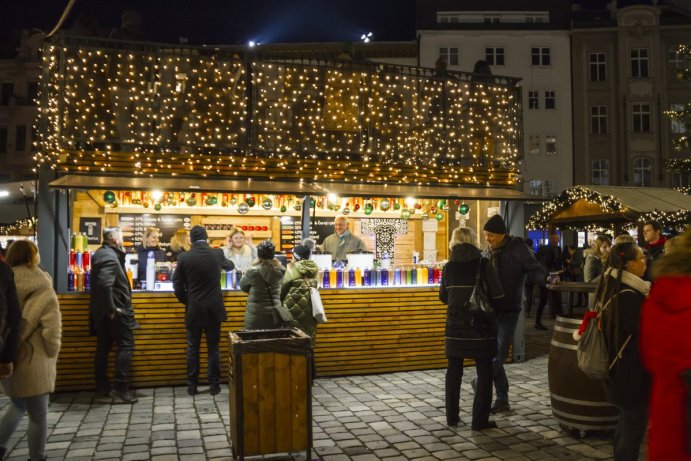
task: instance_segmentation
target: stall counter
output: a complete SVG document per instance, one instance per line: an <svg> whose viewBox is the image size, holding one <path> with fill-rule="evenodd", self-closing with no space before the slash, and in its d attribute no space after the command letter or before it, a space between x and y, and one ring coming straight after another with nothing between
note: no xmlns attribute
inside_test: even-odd
<svg viewBox="0 0 691 461"><path fill-rule="evenodd" d="M444 368L446 364L444 353L444 332L446 308L438 299L438 287L392 287L388 288L375 288L323 289L321 294L329 322L318 326L315 353L317 373L320 377ZM186 384L186 339L184 323L184 308L171 292L139 292L133 294L133 303L137 319L141 326L135 333L135 349L132 366L132 386L145 387ZM96 338L88 336L88 293L59 294L63 323L63 340L58 362L57 391L93 389L93 358ZM227 332L241 330L246 299L246 293L235 291L223 291L228 319L222 326L221 357L227 357ZM203 340L200 381L205 382L206 350ZM228 362L222 358L222 377L227 376Z"/></svg>

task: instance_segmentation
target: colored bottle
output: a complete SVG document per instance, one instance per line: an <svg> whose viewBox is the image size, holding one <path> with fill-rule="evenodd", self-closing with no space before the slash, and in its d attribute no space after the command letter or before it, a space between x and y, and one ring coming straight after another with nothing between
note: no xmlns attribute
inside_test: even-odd
<svg viewBox="0 0 691 461"><path fill-rule="evenodd" d="M339 288L343 288L344 286L344 271L340 268L336 270L336 287Z"/></svg>
<svg viewBox="0 0 691 461"><path fill-rule="evenodd" d="M372 279L372 284L373 286L377 286L381 285L381 272L382 272L380 268L377 268L373 273Z"/></svg>
<svg viewBox="0 0 691 461"><path fill-rule="evenodd" d="M146 263L146 286L148 290L153 290L154 286L156 270L156 265L154 252L149 250Z"/></svg>
<svg viewBox="0 0 691 461"><path fill-rule="evenodd" d="M357 287L361 287L363 283L362 278L362 272L360 268L359 267L355 269L355 286Z"/></svg>
<svg viewBox="0 0 691 461"><path fill-rule="evenodd" d="M414 266L411 270L411 285L417 285L417 270Z"/></svg>
<svg viewBox="0 0 691 461"><path fill-rule="evenodd" d="M319 270L318 273L317 279L318 283L318 288L323 288L323 282L324 284L323 275L323 270Z"/></svg>
<svg viewBox="0 0 691 461"><path fill-rule="evenodd" d="M134 285L133 280L133 274L130 268L128 266L126 273L127 278L129 282L130 288L131 289L133 289Z"/></svg>
<svg viewBox="0 0 691 461"><path fill-rule="evenodd" d="M371 270L368 268L367 267L364 271L363 276L363 285L366 287L371 286Z"/></svg>
<svg viewBox="0 0 691 461"><path fill-rule="evenodd" d="M428 267L427 270L428 274L427 278L428 282L426 282L430 285L433 285L434 283L434 268L432 267Z"/></svg>
<svg viewBox="0 0 691 461"><path fill-rule="evenodd" d="M348 286L351 287L355 287L356 283L355 269L351 268L348 272Z"/></svg>
<svg viewBox="0 0 691 461"><path fill-rule="evenodd" d="M412 271L410 267L408 267L405 269L406 273L406 285L408 285L408 286L412 284Z"/></svg>
<svg viewBox="0 0 691 461"><path fill-rule="evenodd" d="M389 271L386 267L381 269L380 279L380 283L382 286L386 286L390 283L388 281L389 275Z"/></svg>
<svg viewBox="0 0 691 461"><path fill-rule="evenodd" d="M329 273L330 278L329 282L329 286L332 288L336 288L337 286L337 269L332 269Z"/></svg>
<svg viewBox="0 0 691 461"><path fill-rule="evenodd" d="M440 284L441 282L442 275L442 271L440 267L439 266L435 266L434 271L434 284Z"/></svg>
<svg viewBox="0 0 691 461"><path fill-rule="evenodd" d="M227 283L227 273L226 271L222 269L221 271L220 278L220 286L222 290L225 289L226 289Z"/></svg>
<svg viewBox="0 0 691 461"><path fill-rule="evenodd" d="M82 244L83 248L81 249L85 252L89 251L88 250L88 237L86 233L82 234L83 243Z"/></svg>
<svg viewBox="0 0 691 461"><path fill-rule="evenodd" d="M72 266L68 266L67 275L68 275L67 280L68 284L68 288L67 286L68 291L75 291L76 287L75 282L75 276L74 271Z"/></svg>
<svg viewBox="0 0 691 461"><path fill-rule="evenodd" d="M76 284L76 290L79 291L83 291L84 289L84 273L82 269L78 269L76 273L75 272Z"/></svg>
<svg viewBox="0 0 691 461"><path fill-rule="evenodd" d="M394 285L398 286L401 285L401 269L399 268L395 268L394 273Z"/></svg>
<svg viewBox="0 0 691 461"><path fill-rule="evenodd" d="M86 269L90 269L90 258L91 256L89 251L88 250L83 253L82 260L83 267Z"/></svg>
<svg viewBox="0 0 691 461"><path fill-rule="evenodd" d="M83 249L83 240L81 236L81 233L78 233L77 235L76 233L74 247L75 252L81 252Z"/></svg>
<svg viewBox="0 0 691 461"><path fill-rule="evenodd" d="M90 270L86 270L84 277L84 290L86 291L90 291L91 288L90 277L91 279Z"/></svg>
<svg viewBox="0 0 691 461"><path fill-rule="evenodd" d="M73 251L75 250L76 246L76 234L73 233L70 238L70 250Z"/></svg>
<svg viewBox="0 0 691 461"><path fill-rule="evenodd" d="M78 251L75 256L75 266L78 270L79 269L83 268L83 253Z"/></svg>
<svg viewBox="0 0 691 461"><path fill-rule="evenodd" d="M416 269L416 277L417 283L422 284L420 285L427 283L427 277L423 277L423 268L419 266Z"/></svg>
<svg viewBox="0 0 691 461"><path fill-rule="evenodd" d="M236 276L235 285L236 289L239 289L240 285L240 281L243 275L243 272L239 270L236 270Z"/></svg>
<svg viewBox="0 0 691 461"><path fill-rule="evenodd" d="M330 288L330 273L329 269L325 269L327 270L324 270L322 280L323 280L322 285L323 288Z"/></svg>
<svg viewBox="0 0 691 461"><path fill-rule="evenodd" d="M235 269L226 272L226 289L235 289L235 283L234 285L235 279Z"/></svg>
<svg viewBox="0 0 691 461"><path fill-rule="evenodd" d="M73 248L72 250L71 248L69 255L69 266L74 268L76 264L76 253Z"/></svg>

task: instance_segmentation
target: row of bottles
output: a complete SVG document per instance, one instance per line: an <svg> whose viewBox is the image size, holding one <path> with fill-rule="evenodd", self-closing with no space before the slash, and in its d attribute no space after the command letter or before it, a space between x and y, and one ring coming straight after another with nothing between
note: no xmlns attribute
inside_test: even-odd
<svg viewBox="0 0 691 461"><path fill-rule="evenodd" d="M365 269L363 272L360 268L352 269L337 269L319 271L318 281L320 288L336 288L382 286L407 286L436 285L441 282L441 268L437 266L413 266L408 267Z"/></svg>
<svg viewBox="0 0 691 461"><path fill-rule="evenodd" d="M78 233L72 235L70 241L70 248L67 272L68 286L68 291L90 291L90 265L92 253L88 249L88 238L86 234Z"/></svg>
<svg viewBox="0 0 691 461"><path fill-rule="evenodd" d="M222 270L220 280L221 289L226 290L240 290L239 284L241 277L242 279L243 272L238 270L234 269L229 271Z"/></svg>

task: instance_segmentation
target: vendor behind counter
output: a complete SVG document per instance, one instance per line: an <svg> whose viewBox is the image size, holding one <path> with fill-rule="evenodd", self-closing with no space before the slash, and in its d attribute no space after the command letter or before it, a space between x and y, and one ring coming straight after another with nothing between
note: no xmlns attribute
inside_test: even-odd
<svg viewBox="0 0 691 461"><path fill-rule="evenodd" d="M145 231L143 239L143 245L135 248L138 256L137 274L139 283L146 280L146 274L149 252L153 252L155 262L166 262L167 260L166 254L159 244L160 235L158 229L154 227L148 227ZM152 287L146 287L146 289L152 289Z"/></svg>
<svg viewBox="0 0 691 461"><path fill-rule="evenodd" d="M334 262L341 262L347 260L347 254L353 252L368 251L367 247L362 239L352 234L348 229L348 218L344 215L337 215L334 220L334 227L335 233L325 238L321 246L321 250L331 254Z"/></svg>

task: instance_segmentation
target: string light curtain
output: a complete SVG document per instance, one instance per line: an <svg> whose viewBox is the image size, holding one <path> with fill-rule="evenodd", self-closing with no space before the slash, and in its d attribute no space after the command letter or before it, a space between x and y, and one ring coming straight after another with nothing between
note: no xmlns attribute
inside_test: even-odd
<svg viewBox="0 0 691 461"><path fill-rule="evenodd" d="M40 111L38 160L64 172L146 175L231 176L392 183L468 185L519 185L520 97L515 78L495 78L481 83L473 82L472 74L451 72L435 77L432 69L353 62L302 62L243 59L229 51L189 47L135 44L131 49L105 41L84 43L64 37L46 45L43 58L45 98Z"/></svg>

